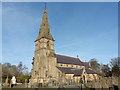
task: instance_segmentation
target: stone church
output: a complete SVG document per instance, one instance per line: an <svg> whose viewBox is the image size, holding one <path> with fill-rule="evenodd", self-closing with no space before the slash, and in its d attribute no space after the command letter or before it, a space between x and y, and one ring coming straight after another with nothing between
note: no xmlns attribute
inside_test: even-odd
<svg viewBox="0 0 120 90"><path fill-rule="evenodd" d="M54 41L55 41L50 32L50 26L48 22L48 18L47 14L46 7L44 9L44 13L42 19L42 24L40 25L40 29L39 34L36 40L35 41L35 50L33 60L33 65L31 74L30 84L33 85L35 84L33 83L41 83L43 85L51 83L60 84L60 83L64 84L79 83L82 81L82 83L87 83L89 81L95 80L99 78L99 75L91 69L90 63L84 62L83 62L78 58L67 56L56 54L54 48Z"/></svg>

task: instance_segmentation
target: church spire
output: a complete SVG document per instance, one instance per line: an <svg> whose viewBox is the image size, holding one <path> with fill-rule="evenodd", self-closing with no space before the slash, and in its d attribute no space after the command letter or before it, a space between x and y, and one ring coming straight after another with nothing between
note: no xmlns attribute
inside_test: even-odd
<svg viewBox="0 0 120 90"><path fill-rule="evenodd" d="M42 19L42 24L40 26L40 31L38 36L36 40L36 41L42 38L46 38L52 40L54 40L51 34L50 33L50 26L48 22L48 19L46 7L46 2L45 5L43 16Z"/></svg>

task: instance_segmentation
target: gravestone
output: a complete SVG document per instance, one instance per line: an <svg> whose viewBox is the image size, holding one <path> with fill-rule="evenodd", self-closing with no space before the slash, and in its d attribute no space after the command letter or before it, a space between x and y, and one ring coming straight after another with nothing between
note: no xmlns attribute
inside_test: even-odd
<svg viewBox="0 0 120 90"><path fill-rule="evenodd" d="M12 88L15 84L16 86L16 79L14 75L11 80L11 86Z"/></svg>
<svg viewBox="0 0 120 90"><path fill-rule="evenodd" d="M5 86L8 86L9 85L8 80L8 75L5 81Z"/></svg>
<svg viewBox="0 0 120 90"><path fill-rule="evenodd" d="M48 87L53 87L53 85L51 81L48 85Z"/></svg>
<svg viewBox="0 0 120 90"><path fill-rule="evenodd" d="M26 78L25 81L25 87L28 87L27 80Z"/></svg>
<svg viewBox="0 0 120 90"><path fill-rule="evenodd" d="M35 82L33 87L38 88L42 87L42 83L39 83Z"/></svg>

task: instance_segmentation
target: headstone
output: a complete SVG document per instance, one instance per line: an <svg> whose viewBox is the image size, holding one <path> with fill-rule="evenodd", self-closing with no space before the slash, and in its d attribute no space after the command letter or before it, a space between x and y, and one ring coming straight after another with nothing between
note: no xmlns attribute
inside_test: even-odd
<svg viewBox="0 0 120 90"><path fill-rule="evenodd" d="M52 87L53 86L51 81L48 85L48 87Z"/></svg>
<svg viewBox="0 0 120 90"><path fill-rule="evenodd" d="M16 84L16 79L14 75L11 80L12 85L13 84Z"/></svg>
<svg viewBox="0 0 120 90"><path fill-rule="evenodd" d="M13 87L16 83L16 79L14 75L11 80L11 87Z"/></svg>
<svg viewBox="0 0 120 90"><path fill-rule="evenodd" d="M42 87L42 83L39 83L35 82L34 85L35 88L39 88Z"/></svg>
<svg viewBox="0 0 120 90"><path fill-rule="evenodd" d="M25 81L25 87L28 87L27 80L26 78Z"/></svg>
<svg viewBox="0 0 120 90"><path fill-rule="evenodd" d="M8 75L5 81L5 86L8 86L9 85L8 80Z"/></svg>

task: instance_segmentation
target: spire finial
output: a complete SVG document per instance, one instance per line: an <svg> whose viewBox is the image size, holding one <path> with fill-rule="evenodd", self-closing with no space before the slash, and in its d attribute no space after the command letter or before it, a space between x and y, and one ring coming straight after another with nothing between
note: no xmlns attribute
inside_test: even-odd
<svg viewBox="0 0 120 90"><path fill-rule="evenodd" d="M78 58L79 58L78 54L77 57Z"/></svg>
<svg viewBox="0 0 120 90"><path fill-rule="evenodd" d="M46 8L46 1L45 3L45 10Z"/></svg>

